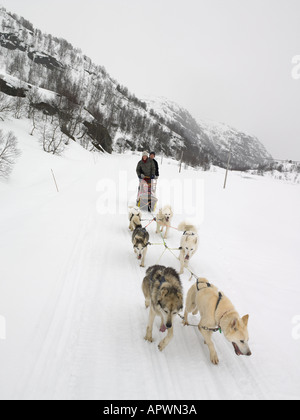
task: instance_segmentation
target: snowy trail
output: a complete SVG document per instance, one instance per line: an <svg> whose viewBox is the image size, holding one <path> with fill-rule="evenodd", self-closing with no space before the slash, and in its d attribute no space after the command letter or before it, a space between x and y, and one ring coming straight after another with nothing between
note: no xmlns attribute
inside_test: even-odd
<svg viewBox="0 0 300 420"><path fill-rule="evenodd" d="M109 236L103 235L103 221L95 211L95 201L91 199L86 213L82 212L76 224L77 228L73 246L68 251L66 261L58 284L63 284L56 297L52 312L49 307L45 307L45 316L52 313L49 327L39 352L39 356L26 383L23 398L46 396L48 398L99 398L112 399L117 396L122 399L141 398L169 399L176 398L242 398L246 395L250 398L263 398L264 395L256 381L251 361L241 361L237 371L228 363L219 369L211 366L203 341L196 329L182 327L180 318L176 321L175 339L163 354L158 351L157 346L162 334L158 331L158 319L154 333L155 343L149 344L143 340L148 314L144 307L141 284L145 271L139 267L132 251L126 216L119 217L111 216L106 221L106 232ZM155 262L160 257L163 247L149 250L148 260ZM233 350L219 340L223 351L231 359ZM168 261L170 265L178 264L172 255L164 255L164 265ZM152 232L152 238L158 242L157 236ZM91 185L96 184L96 180L90 180ZM191 284L185 281L185 289ZM52 295L49 305L54 304ZM153 223L152 231L156 228Z"/></svg>
<svg viewBox="0 0 300 420"><path fill-rule="evenodd" d="M3 258L2 274L7 281L1 285L1 309L8 319L8 339L0 343L1 361L0 398L73 399L238 399L300 398L299 342L291 338L291 320L299 307L299 285L295 277L299 272L299 262L294 257L294 248L269 241L263 246L261 242L255 244L256 232L242 213L250 203L235 199L235 187L244 182L250 201L256 194L256 181L243 181L236 177L232 179L232 190L225 196L215 191L215 183L221 181L218 174L207 174L206 212L205 223L200 230L201 243L198 258L193 259L191 265L195 272L206 276L230 297L239 310L250 311L250 344L253 354L251 358L237 358L230 344L219 333L214 336L221 364L216 367L210 363L207 349L196 327L183 327L180 318L176 321L174 339L162 354L157 347L162 336L157 318L154 329L154 344L144 342L148 313L145 308L141 285L146 270L140 268L132 250L127 214L103 217L97 211L98 193L96 189L99 179L107 177L117 184L119 180L119 170L131 173L136 157L104 157L93 167L89 162L70 182L66 182L59 195L41 196L36 206L32 205L24 222L24 211L35 196L26 199L13 225L0 224L0 230L4 235L0 247ZM156 264L164 248L153 246L148 251L146 266ZM179 268L179 263L168 251L160 263ZM261 223L253 210L254 223L268 235L270 231L266 219ZM172 230L169 243L173 248L179 246L180 234ZM276 184L281 193L296 197L292 188ZM299 201L295 200L290 216L295 221L299 210ZM149 228L152 242L159 242L154 223ZM187 272L182 278L185 291L191 286ZM242 211L231 216L230 200ZM299 244L298 236L290 234L289 239L295 245ZM174 167L165 168L166 176L173 177ZM277 227L278 235L284 235L285 228ZM198 176L198 172L186 173L185 177ZM122 198L121 207L126 209L127 201ZM282 261L274 261L274 255L281 255ZM174 221L175 226L183 218L179 215ZM194 317L190 321L196 324L198 318ZM286 247L290 252L279 253ZM63 174L57 167L58 177ZM261 195L266 191L262 184ZM278 218L279 211L271 218ZM290 356L285 358L288 347ZM288 278L281 280L285 272ZM226 208L224 218L220 216Z"/></svg>

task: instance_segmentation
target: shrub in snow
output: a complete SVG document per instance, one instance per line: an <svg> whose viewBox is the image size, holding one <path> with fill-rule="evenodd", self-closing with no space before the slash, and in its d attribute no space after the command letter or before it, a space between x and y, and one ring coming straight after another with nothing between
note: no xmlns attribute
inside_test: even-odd
<svg viewBox="0 0 300 420"><path fill-rule="evenodd" d="M4 120L9 113L13 110L13 105L11 100L8 96L3 93L0 93L0 120L4 121Z"/></svg>
<svg viewBox="0 0 300 420"><path fill-rule="evenodd" d="M10 174L13 168L14 163L16 158L21 154L17 147L17 139L13 132L9 132L5 135L1 129L0 131L0 177L4 177L7 178Z"/></svg>
<svg viewBox="0 0 300 420"><path fill-rule="evenodd" d="M47 121L42 124L41 130L40 141L42 145L45 152L55 155L60 155L64 151L66 144L65 137L62 132L60 127L60 123L59 119L54 119L52 124L48 124Z"/></svg>

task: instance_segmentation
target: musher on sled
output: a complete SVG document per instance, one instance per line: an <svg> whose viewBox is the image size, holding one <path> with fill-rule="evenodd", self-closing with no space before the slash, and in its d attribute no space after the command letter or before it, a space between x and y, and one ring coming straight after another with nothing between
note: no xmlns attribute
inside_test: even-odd
<svg viewBox="0 0 300 420"><path fill-rule="evenodd" d="M143 210L147 210L150 212L154 211L157 203L156 194L156 185L159 174L158 163L154 160L155 152L151 153L150 158L147 152L143 152L142 159L138 164L136 169L137 175L140 181L138 194L137 201L137 205Z"/></svg>

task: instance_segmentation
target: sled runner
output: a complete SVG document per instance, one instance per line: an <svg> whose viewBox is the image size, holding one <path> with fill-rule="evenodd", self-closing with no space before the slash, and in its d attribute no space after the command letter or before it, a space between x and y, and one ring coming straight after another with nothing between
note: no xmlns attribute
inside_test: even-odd
<svg viewBox="0 0 300 420"><path fill-rule="evenodd" d="M140 180L139 188L137 200L137 206L143 211L145 211L154 212L158 201L156 197L156 191L157 181L146 177L146 178Z"/></svg>

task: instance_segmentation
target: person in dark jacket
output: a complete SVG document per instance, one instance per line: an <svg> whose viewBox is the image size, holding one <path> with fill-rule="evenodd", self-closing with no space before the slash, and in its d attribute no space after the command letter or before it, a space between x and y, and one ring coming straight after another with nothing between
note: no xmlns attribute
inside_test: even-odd
<svg viewBox="0 0 300 420"><path fill-rule="evenodd" d="M141 179L147 178L154 179L156 175L156 170L155 165L152 159L150 159L147 152L143 152L142 160L138 163L136 171L137 173L138 178Z"/></svg>
<svg viewBox="0 0 300 420"><path fill-rule="evenodd" d="M146 183L148 192L148 203L147 203L145 208L148 207L148 211L151 212L152 210L152 196L151 198L152 190L152 180L154 180L156 176L156 170L155 165L152 159L150 159L147 152L143 152L142 160L138 163L136 171L139 179L142 180L146 179ZM141 185L141 180L138 191L138 194L137 205L139 205L139 199L141 191L142 186Z"/></svg>
<svg viewBox="0 0 300 420"><path fill-rule="evenodd" d="M154 163L155 167L155 179L159 179L158 178L160 174L159 173L159 166L157 161L155 160L156 154L155 152L151 152L150 155L150 160L151 158Z"/></svg>

